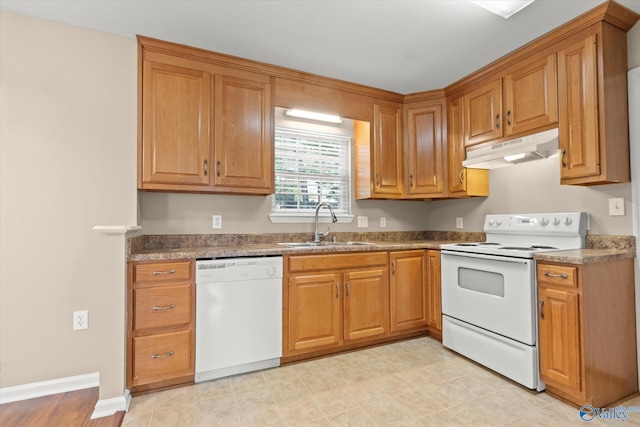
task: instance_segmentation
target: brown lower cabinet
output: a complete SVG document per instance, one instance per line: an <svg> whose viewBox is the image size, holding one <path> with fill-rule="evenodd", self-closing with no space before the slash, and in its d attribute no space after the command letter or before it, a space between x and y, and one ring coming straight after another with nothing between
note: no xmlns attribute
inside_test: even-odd
<svg viewBox="0 0 640 427"><path fill-rule="evenodd" d="M427 252L435 252L438 256L440 251L408 250L409 251L375 252L311 255L285 255L283 315L283 363L413 336L425 335L428 331L440 338L439 327L433 327L429 319L440 315L429 312L431 306L440 307L438 282L437 301L429 302L430 288L429 277L439 277L439 272L434 276L428 275Z"/></svg>
<svg viewBox="0 0 640 427"><path fill-rule="evenodd" d="M636 341L634 275L633 258L605 262L577 265L541 262L537 264L539 314L539 342L541 378L546 384L548 392L580 406L604 407L638 392L638 366L636 356Z"/></svg>
<svg viewBox="0 0 640 427"><path fill-rule="evenodd" d="M163 262L134 262L128 264L128 289L127 293L128 309L127 379L127 387L134 393L193 382L195 369L195 266L192 260Z"/></svg>

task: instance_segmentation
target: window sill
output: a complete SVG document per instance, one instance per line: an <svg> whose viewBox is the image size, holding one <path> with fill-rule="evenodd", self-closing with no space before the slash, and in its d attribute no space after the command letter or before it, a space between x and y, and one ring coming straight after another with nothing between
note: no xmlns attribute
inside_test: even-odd
<svg viewBox="0 0 640 427"><path fill-rule="evenodd" d="M314 213L270 213L269 218L272 223L315 223L315 217ZM355 216L346 214L336 214L339 223L350 223L354 220ZM330 216L326 215L320 214L318 218L318 223L331 223Z"/></svg>

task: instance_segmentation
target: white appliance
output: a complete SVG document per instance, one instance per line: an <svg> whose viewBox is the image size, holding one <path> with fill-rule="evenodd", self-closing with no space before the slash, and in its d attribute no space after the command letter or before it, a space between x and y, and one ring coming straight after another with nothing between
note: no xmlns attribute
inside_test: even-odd
<svg viewBox="0 0 640 427"><path fill-rule="evenodd" d="M486 215L484 226L487 242L449 244L443 245L441 253L442 283L443 345L531 389L541 391L546 388L539 375L536 268L533 255L540 252L583 248L589 220L588 214L580 212L563 213Z"/></svg>
<svg viewBox="0 0 640 427"><path fill-rule="evenodd" d="M468 151L462 165L468 168L493 169L524 162L550 157L559 154L558 128L554 128L549 130L507 141Z"/></svg>
<svg viewBox="0 0 640 427"><path fill-rule="evenodd" d="M265 257L201 260L196 261L196 364L195 383L256 370L279 366L282 353L282 257Z"/></svg>

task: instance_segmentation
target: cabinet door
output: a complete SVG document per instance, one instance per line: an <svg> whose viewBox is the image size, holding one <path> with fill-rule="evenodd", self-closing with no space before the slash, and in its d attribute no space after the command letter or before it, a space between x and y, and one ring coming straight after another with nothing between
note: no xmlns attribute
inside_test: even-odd
<svg viewBox="0 0 640 427"><path fill-rule="evenodd" d="M510 73L505 79L506 136L536 129L557 122L557 90L556 67L556 55L554 54L538 60Z"/></svg>
<svg viewBox="0 0 640 427"><path fill-rule="evenodd" d="M469 93L464 96L464 107L465 121L464 125L465 139L465 146L471 146L477 144L494 140L503 137L502 113L502 80L499 79L494 82L484 86Z"/></svg>
<svg viewBox="0 0 640 427"><path fill-rule="evenodd" d="M215 191L263 194L271 194L274 190L274 160L272 118L274 108L272 104L271 85L269 81L252 80L235 76L216 74L215 79L214 135L215 171Z"/></svg>
<svg viewBox="0 0 640 427"><path fill-rule="evenodd" d="M409 196L427 197L437 195L444 195L445 189L444 181L445 177L445 142L443 138L443 105L439 104L405 108L406 112L407 148L406 152L407 178L407 191Z"/></svg>
<svg viewBox="0 0 640 427"><path fill-rule="evenodd" d="M448 189L450 193L460 193L465 191L465 187L466 169L462 166L462 162L466 159L466 153L464 141L462 97L449 101L447 119L448 131L447 135L448 139Z"/></svg>
<svg viewBox="0 0 640 427"><path fill-rule="evenodd" d="M411 251L390 252L391 273L390 286L391 332L427 326L427 275L426 252L422 250Z"/></svg>
<svg viewBox="0 0 640 427"><path fill-rule="evenodd" d="M341 302L342 285L340 273L324 273L293 276L288 278L288 350L292 352L317 348L330 347L341 343L341 327L342 323Z"/></svg>
<svg viewBox="0 0 640 427"><path fill-rule="evenodd" d="M381 268L348 272L344 274L345 287L344 302L344 333L345 341L385 334L389 329L389 295L388 274L386 268Z"/></svg>
<svg viewBox="0 0 640 427"><path fill-rule="evenodd" d="M539 287L539 305L540 367L542 380L547 384L561 388L568 388L579 392L581 388L580 374L581 370L580 349L579 305L579 298L578 293L544 287Z"/></svg>
<svg viewBox="0 0 640 427"><path fill-rule="evenodd" d="M148 61L144 61L143 66L142 134L141 167L139 187L145 189L203 190L211 186L211 153L209 124L210 94L210 76L206 72Z"/></svg>
<svg viewBox="0 0 640 427"><path fill-rule="evenodd" d="M593 35L582 42L578 43L558 52L559 129L559 137L561 152L561 184L569 183L572 178L600 175L600 154L598 130L597 74L596 36Z"/></svg>
<svg viewBox="0 0 640 427"><path fill-rule="evenodd" d="M372 174L374 196L386 198L401 198L403 194L403 161L401 119L401 109L396 106L387 106L374 104L373 141L373 167Z"/></svg>
<svg viewBox="0 0 640 427"><path fill-rule="evenodd" d="M433 250L427 251L428 267L428 290L427 294L428 306L428 325L430 330L441 335L442 327L441 291L441 256L439 251Z"/></svg>

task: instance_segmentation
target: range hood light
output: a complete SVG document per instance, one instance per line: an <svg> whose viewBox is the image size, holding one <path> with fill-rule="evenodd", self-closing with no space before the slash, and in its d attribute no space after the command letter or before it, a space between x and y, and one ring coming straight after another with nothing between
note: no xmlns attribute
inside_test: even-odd
<svg viewBox="0 0 640 427"><path fill-rule="evenodd" d="M299 118L330 123L338 124L342 123L342 118L338 116L319 113L309 111L294 109L287 109L284 114L289 117Z"/></svg>
<svg viewBox="0 0 640 427"><path fill-rule="evenodd" d="M504 160L511 162L517 160L522 159L525 157L526 153L521 153L513 155L505 156L504 155Z"/></svg>

